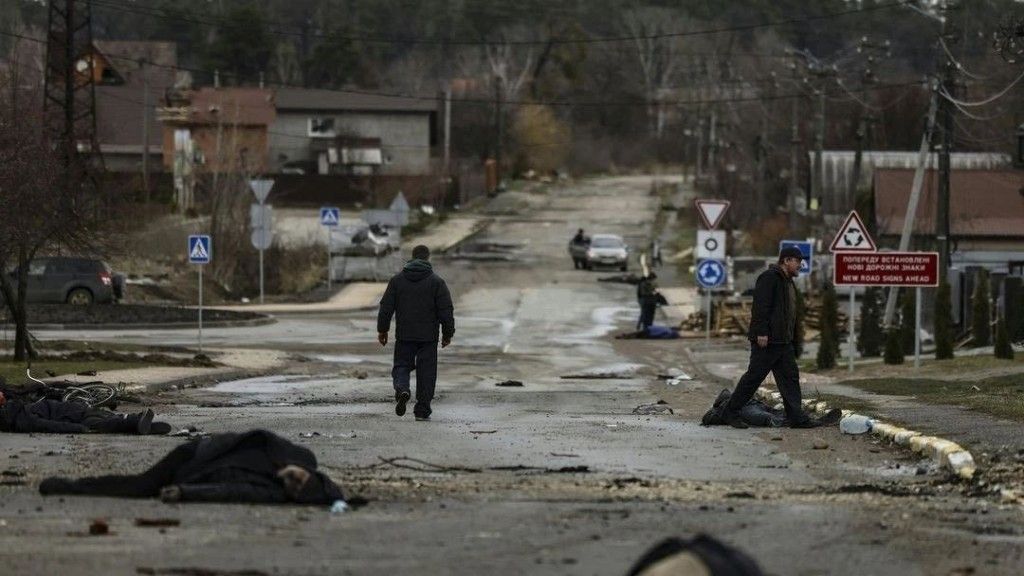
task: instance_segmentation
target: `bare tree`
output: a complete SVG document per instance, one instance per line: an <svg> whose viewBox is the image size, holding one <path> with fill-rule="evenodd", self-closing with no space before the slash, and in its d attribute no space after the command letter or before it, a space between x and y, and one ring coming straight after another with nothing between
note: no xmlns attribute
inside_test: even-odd
<svg viewBox="0 0 1024 576"><path fill-rule="evenodd" d="M633 37L633 42L642 78L650 131L654 135L660 138L663 134L666 125L667 99L677 72L679 58L678 39L664 34L677 29L678 13L672 10L661 8L643 8L630 11L625 16L623 25L627 33Z"/></svg>
<svg viewBox="0 0 1024 576"><path fill-rule="evenodd" d="M94 212L87 207L86 188L82 174L73 175L76 185L66 188L64 174L65 167L60 155L62 147L54 145L42 128L41 92L21 87L16 78L7 78L8 89L2 91L3 103L0 107L0 293L15 325L14 360L25 360L35 355L28 330L27 300L30 265L34 257L59 246L70 249L86 251L95 248L96 232L88 216Z"/></svg>

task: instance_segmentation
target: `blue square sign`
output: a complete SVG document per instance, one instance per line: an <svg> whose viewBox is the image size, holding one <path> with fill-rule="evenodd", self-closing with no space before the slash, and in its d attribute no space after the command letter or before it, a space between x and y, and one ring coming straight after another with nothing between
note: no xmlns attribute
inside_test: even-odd
<svg viewBox="0 0 1024 576"><path fill-rule="evenodd" d="M193 264L208 264L212 258L211 236L207 235L190 235L188 239L188 254L189 262Z"/></svg>
<svg viewBox="0 0 1024 576"><path fill-rule="evenodd" d="M779 245L779 251L788 247L795 247L800 250L803 256L799 273L800 276L805 276L811 273L813 266L813 243L808 241L782 240Z"/></svg>
<svg viewBox="0 0 1024 576"><path fill-rule="evenodd" d="M337 227L340 222L340 209L336 207L321 207L320 212L320 222L322 226L333 227Z"/></svg>

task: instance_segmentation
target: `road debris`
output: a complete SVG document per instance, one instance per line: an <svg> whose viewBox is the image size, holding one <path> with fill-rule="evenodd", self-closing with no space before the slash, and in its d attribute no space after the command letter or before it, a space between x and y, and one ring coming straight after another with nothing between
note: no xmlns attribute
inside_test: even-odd
<svg viewBox="0 0 1024 576"><path fill-rule="evenodd" d="M210 434L202 431L194 426L189 426L169 434L166 436L175 437L185 437L192 439L207 436Z"/></svg>
<svg viewBox="0 0 1024 576"><path fill-rule="evenodd" d="M523 382L515 380L507 380L500 382L496 383L495 386L500 387L522 387L524 386Z"/></svg>
<svg viewBox="0 0 1024 576"><path fill-rule="evenodd" d="M343 500L336 500L332 505L330 509L330 514L334 515L338 515L346 513L350 510L349 505Z"/></svg>
<svg viewBox="0 0 1024 576"><path fill-rule="evenodd" d="M643 415L675 414L673 410L664 400L660 400L656 403L650 404L643 404L638 406L632 410L632 414Z"/></svg>
<svg viewBox="0 0 1024 576"><path fill-rule="evenodd" d="M140 527L156 527L160 528L180 526L181 522L180 519L174 518L136 518L134 522L135 526Z"/></svg>
<svg viewBox="0 0 1024 576"><path fill-rule="evenodd" d="M851 414L841 419L839 425L841 432L845 434L855 435L864 434L870 432L874 424L872 419L862 415L856 414Z"/></svg>
<svg viewBox="0 0 1024 576"><path fill-rule="evenodd" d="M493 434L497 432L497 430L470 430L469 432L472 434Z"/></svg>
<svg viewBox="0 0 1024 576"><path fill-rule="evenodd" d="M825 442L821 441L816 441L813 445L813 449L818 450L825 450L829 448L829 444Z"/></svg>
<svg viewBox="0 0 1024 576"><path fill-rule="evenodd" d="M88 533L93 536L100 535L107 535L110 533L109 524L106 519L95 519L90 522Z"/></svg>

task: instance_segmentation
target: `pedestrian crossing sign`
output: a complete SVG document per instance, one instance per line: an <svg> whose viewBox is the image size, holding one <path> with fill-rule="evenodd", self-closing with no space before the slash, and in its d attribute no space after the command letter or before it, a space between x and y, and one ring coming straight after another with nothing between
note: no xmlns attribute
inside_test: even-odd
<svg viewBox="0 0 1024 576"><path fill-rule="evenodd" d="M188 254L189 262L193 264L207 264L212 260L211 243L211 237L208 235L190 235L188 239Z"/></svg>
<svg viewBox="0 0 1024 576"><path fill-rule="evenodd" d="M322 207L320 210L320 222L322 226L334 227L338 226L340 222L340 209L336 207Z"/></svg>

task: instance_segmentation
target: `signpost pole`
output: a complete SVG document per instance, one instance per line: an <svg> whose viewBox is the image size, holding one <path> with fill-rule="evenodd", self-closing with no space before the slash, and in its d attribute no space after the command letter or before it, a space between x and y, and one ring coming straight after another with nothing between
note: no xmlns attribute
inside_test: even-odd
<svg viewBox="0 0 1024 576"><path fill-rule="evenodd" d="M848 358L849 372L854 372L855 339L855 320L854 316L855 312L855 287L851 286L850 289L849 310L848 325Z"/></svg>
<svg viewBox="0 0 1024 576"><path fill-rule="evenodd" d="M202 344L203 340L202 336L203 288L203 264L198 267L198 345L199 352L202 353Z"/></svg>
<svg viewBox="0 0 1024 576"><path fill-rule="evenodd" d="M706 345L710 345L711 322L712 304L712 292L710 288L705 289L706 297Z"/></svg>
<svg viewBox="0 0 1024 576"><path fill-rule="evenodd" d="M262 202L260 204L260 232L261 236L260 240L259 259L259 277L260 303L264 304L264 257L263 238L262 236L266 234L265 228L266 224L265 219L265 208Z"/></svg>
<svg viewBox="0 0 1024 576"><path fill-rule="evenodd" d="M914 365L915 369L920 367L920 362L921 342L920 338L921 326L921 287L917 287L915 290L915 356Z"/></svg>
<svg viewBox="0 0 1024 576"><path fill-rule="evenodd" d="M325 227L327 235L327 289L329 294L332 287L332 274L331 265L332 255L331 250L332 244L331 227Z"/></svg>

